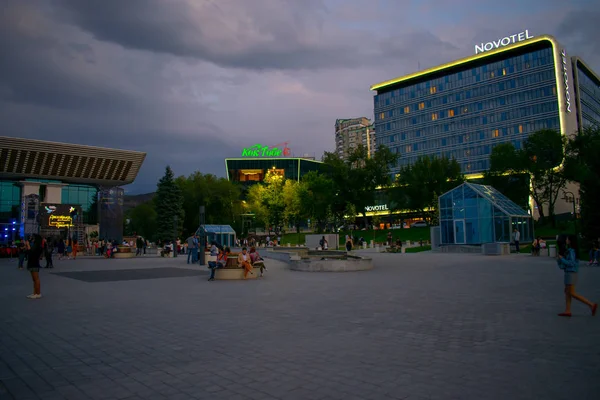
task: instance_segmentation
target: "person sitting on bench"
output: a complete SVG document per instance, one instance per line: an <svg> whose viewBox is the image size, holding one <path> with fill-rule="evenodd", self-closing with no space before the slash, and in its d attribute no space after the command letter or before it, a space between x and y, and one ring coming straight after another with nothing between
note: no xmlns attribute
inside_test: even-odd
<svg viewBox="0 0 600 400"><path fill-rule="evenodd" d="M217 257L217 261L208 261L208 266L211 271L208 281L215 281L215 275L216 269L223 268L227 265L227 260L230 250L227 246L226 248L220 248Z"/></svg>
<svg viewBox="0 0 600 400"><path fill-rule="evenodd" d="M263 258L261 257L255 247L251 247L249 252L250 256L251 263L253 267L260 268L260 275L262 278L263 274L263 271L267 271L267 268L265 267Z"/></svg>
<svg viewBox="0 0 600 400"><path fill-rule="evenodd" d="M238 256L238 265L243 268L244 268L244 279L246 279L248 274L249 273L253 275L252 268L251 260L250 256L247 252L247 248L243 247L241 252Z"/></svg>

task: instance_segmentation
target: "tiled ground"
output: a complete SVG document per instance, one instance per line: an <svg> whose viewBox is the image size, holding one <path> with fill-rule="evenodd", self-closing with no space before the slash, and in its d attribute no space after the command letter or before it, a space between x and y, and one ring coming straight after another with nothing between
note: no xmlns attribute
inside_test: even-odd
<svg viewBox="0 0 600 400"><path fill-rule="evenodd" d="M562 277L552 260L519 255L501 258L468 255L414 254L374 254L376 269L357 273L304 273L287 271L282 263L271 261L264 280L207 282L206 270L168 271L164 269L186 268L185 259L148 258L129 260L86 259L57 262L56 270L42 272L43 299L35 301L24 298L31 291L29 276L6 260L0 260L0 399L408 399L600 399L600 315L592 318L584 306L576 304L571 320L555 316L563 309ZM579 292L600 302L600 268L581 268ZM55 272L78 272L68 277Z"/></svg>

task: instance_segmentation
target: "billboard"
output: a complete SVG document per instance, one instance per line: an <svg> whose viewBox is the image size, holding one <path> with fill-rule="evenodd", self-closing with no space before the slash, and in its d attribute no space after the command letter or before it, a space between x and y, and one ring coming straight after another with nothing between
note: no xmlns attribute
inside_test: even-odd
<svg viewBox="0 0 600 400"><path fill-rule="evenodd" d="M39 211L39 221L42 229L50 229L54 228L56 229L69 228L81 224L83 215L82 214L82 210L80 205L70 204L41 203Z"/></svg>
<svg viewBox="0 0 600 400"><path fill-rule="evenodd" d="M123 210L124 190L119 187L100 189L98 193L99 213L99 218L100 230L99 234L101 239L122 241L123 235Z"/></svg>

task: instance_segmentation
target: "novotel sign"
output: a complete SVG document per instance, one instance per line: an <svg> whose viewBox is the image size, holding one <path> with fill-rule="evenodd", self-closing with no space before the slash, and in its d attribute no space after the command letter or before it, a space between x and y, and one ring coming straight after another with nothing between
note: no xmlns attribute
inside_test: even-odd
<svg viewBox="0 0 600 400"><path fill-rule="evenodd" d="M388 211L388 207L387 204L383 204L385 205L380 205L366 206L365 209L366 212L377 211Z"/></svg>
<svg viewBox="0 0 600 400"><path fill-rule="evenodd" d="M562 75L565 88L565 92L566 110L569 114L571 111L570 95L569 88L568 71L567 67L568 63L566 52L563 48L561 52L562 66Z"/></svg>
<svg viewBox="0 0 600 400"><path fill-rule="evenodd" d="M475 46L475 54L477 54L513 44L522 41L535 37L529 34L528 30L525 31L498 39L490 42L480 44Z"/></svg>

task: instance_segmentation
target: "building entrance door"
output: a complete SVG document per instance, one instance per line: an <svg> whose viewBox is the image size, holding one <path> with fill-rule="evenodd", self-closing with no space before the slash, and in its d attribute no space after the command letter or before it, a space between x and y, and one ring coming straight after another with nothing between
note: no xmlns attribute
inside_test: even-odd
<svg viewBox="0 0 600 400"><path fill-rule="evenodd" d="M465 239L465 221L463 220L454 220L455 242L457 244L465 244L466 240Z"/></svg>

